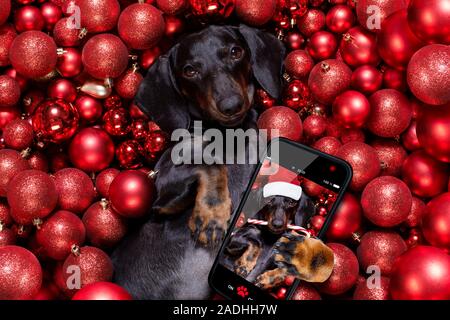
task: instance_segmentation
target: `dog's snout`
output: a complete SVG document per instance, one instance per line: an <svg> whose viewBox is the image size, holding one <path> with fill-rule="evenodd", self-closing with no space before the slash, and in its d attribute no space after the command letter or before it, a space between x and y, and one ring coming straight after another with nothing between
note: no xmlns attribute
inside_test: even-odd
<svg viewBox="0 0 450 320"><path fill-rule="evenodd" d="M227 116L231 116L237 113L241 110L242 107L244 102L242 98L238 96L233 96L225 99L221 101L219 107L221 112Z"/></svg>
<svg viewBox="0 0 450 320"><path fill-rule="evenodd" d="M284 221L281 219L274 219L272 222L272 226L276 229L281 229L284 225Z"/></svg>

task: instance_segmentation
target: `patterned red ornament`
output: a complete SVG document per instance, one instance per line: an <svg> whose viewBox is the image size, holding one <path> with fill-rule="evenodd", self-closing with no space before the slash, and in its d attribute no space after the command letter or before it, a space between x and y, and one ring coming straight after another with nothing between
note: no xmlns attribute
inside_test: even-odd
<svg viewBox="0 0 450 320"><path fill-rule="evenodd" d="M32 30L41 31L44 27L45 22L41 12L37 7L29 5L18 8L14 14L14 25L16 30L20 33Z"/></svg>
<svg viewBox="0 0 450 320"><path fill-rule="evenodd" d="M297 111L302 109L307 106L307 105L310 100L310 92L308 86L300 80L294 80L288 84L284 91L283 98L284 105Z"/></svg>
<svg viewBox="0 0 450 320"><path fill-rule="evenodd" d="M75 48L65 48L62 54L58 58L56 67L59 73L64 77L74 77L80 74L82 70L82 63L81 54L79 50Z"/></svg>
<svg viewBox="0 0 450 320"><path fill-rule="evenodd" d="M372 146L376 151L381 164L381 176L399 176L401 172L402 165L407 156L407 153L397 141L389 139L377 139L371 143Z"/></svg>
<svg viewBox="0 0 450 320"><path fill-rule="evenodd" d="M142 166L143 154L143 149L141 145L137 141L133 140L128 140L119 144L116 149L116 159L118 160L120 167L127 169L136 169Z"/></svg>
<svg viewBox="0 0 450 320"><path fill-rule="evenodd" d="M326 237L331 241L341 241L351 239L354 233L358 231L361 226L362 218L362 209L360 205L359 201L354 195L350 193L346 193L343 198L341 203L333 216L326 233Z"/></svg>
<svg viewBox="0 0 450 320"><path fill-rule="evenodd" d="M131 120L129 113L126 109L122 108L115 108L106 112L103 117L104 126L103 126L104 130L113 136L123 136L129 133Z"/></svg>
<svg viewBox="0 0 450 320"><path fill-rule="evenodd" d="M325 28L326 22L326 17L323 11L316 9L309 9L306 14L301 17L297 19L297 25L300 31L304 36L309 38L311 36L315 33Z"/></svg>
<svg viewBox="0 0 450 320"><path fill-rule="evenodd" d="M269 139L279 136L295 141L299 141L301 139L303 131L302 121L297 113L291 109L283 106L275 106L263 112L260 116L257 124L259 129L263 129L267 130L267 134ZM278 130L278 135L277 133L273 130Z"/></svg>
<svg viewBox="0 0 450 320"><path fill-rule="evenodd" d="M109 189L110 185L114 179L120 172L118 169L113 168L109 168L100 172L97 176L95 182L95 186L97 191L100 195L100 196L105 198L109 198Z"/></svg>
<svg viewBox="0 0 450 320"><path fill-rule="evenodd" d="M367 120L369 116L370 112L370 107L369 102L365 96L361 93L357 91L349 90L339 95L335 100L332 108L333 112L333 116L340 125L345 128L359 128L363 126Z"/></svg>
<svg viewBox="0 0 450 320"><path fill-rule="evenodd" d="M3 136L6 147L11 148L17 150L23 150L31 146L33 142L34 134L33 129L28 120L17 119L8 123L5 127L3 131Z"/></svg>
<svg viewBox="0 0 450 320"><path fill-rule="evenodd" d="M377 49L376 36L359 26L351 29L343 35L342 40L340 46L340 50L342 57L346 63L351 66L355 67L363 65L377 65L380 61L380 57L378 54Z"/></svg>
<svg viewBox="0 0 450 320"><path fill-rule="evenodd" d="M356 17L352 10L349 6L340 4L331 8L327 13L326 18L326 22L328 29L335 33L341 34L348 31L354 24L356 20Z"/></svg>
<svg viewBox="0 0 450 320"><path fill-rule="evenodd" d="M382 73L376 68L372 66L368 65L364 65L359 67L353 71L352 78L351 86L358 91L367 95L373 94L380 89L383 82L383 78L387 73Z"/></svg>
<svg viewBox="0 0 450 320"><path fill-rule="evenodd" d="M132 296L123 288L116 284L109 282L97 282L86 285L82 288L73 296L72 300L115 300L113 301L122 300L132 300Z"/></svg>
<svg viewBox="0 0 450 320"><path fill-rule="evenodd" d="M261 26L269 22L274 15L276 10L277 0L235 0L235 10L236 14L241 21L250 25L255 26Z"/></svg>
<svg viewBox="0 0 450 320"><path fill-rule="evenodd" d="M295 50L290 53L287 56L284 63L287 71L291 76L298 78L304 78L308 76L310 72L314 65L314 62L310 55L304 50Z"/></svg>
<svg viewBox="0 0 450 320"><path fill-rule="evenodd" d="M122 98L127 99L132 99L136 96L139 86L143 79L143 76L138 72L137 72L136 68L133 68L124 72L120 77L115 80L115 88L117 92Z"/></svg>
<svg viewBox="0 0 450 320"><path fill-rule="evenodd" d="M103 109L102 104L99 100L87 95L80 95L76 100L74 104L76 108L81 119L89 123L95 122L101 117L103 113Z"/></svg>
<svg viewBox="0 0 450 320"><path fill-rule="evenodd" d="M399 10L407 8L408 4L407 0L358 0L356 3L356 11L358 20L361 25L365 28L373 32L378 32L385 19L395 12ZM374 8L376 8L377 15L374 15Z"/></svg>
<svg viewBox="0 0 450 320"><path fill-rule="evenodd" d="M10 64L9 57L9 49L14 39L17 35L16 31L12 25L8 24L1 25L0 23L0 67L4 67L9 65Z"/></svg>
<svg viewBox="0 0 450 320"><path fill-rule="evenodd" d="M423 234L428 243L436 247L439 247L445 249L450 249L450 236L448 232L450 225L450 192L446 192L431 200L427 205L427 209L422 218L422 228Z"/></svg>
<svg viewBox="0 0 450 320"><path fill-rule="evenodd" d="M88 32L93 33L97 33L109 31L113 29L116 25L119 17L120 11L120 3L116 0L76 0L76 4L79 8L80 12L81 23L81 27L86 28Z"/></svg>
<svg viewBox="0 0 450 320"><path fill-rule="evenodd" d="M380 286L374 286L369 279L370 285L365 278L361 277L362 279L359 280L353 294L353 300L390 300L389 289L389 283L390 281L388 277L381 276L379 280L380 280Z"/></svg>
<svg viewBox="0 0 450 320"><path fill-rule="evenodd" d="M19 101L20 97L20 87L18 82L13 78L9 76L5 75L0 75L0 105L3 107L10 107L15 105Z"/></svg>
<svg viewBox="0 0 450 320"><path fill-rule="evenodd" d="M28 163L26 159L18 152L14 150L8 149L2 149L0 152L0 196L6 196L8 188L8 185L12 178L22 171L26 170L30 168Z"/></svg>

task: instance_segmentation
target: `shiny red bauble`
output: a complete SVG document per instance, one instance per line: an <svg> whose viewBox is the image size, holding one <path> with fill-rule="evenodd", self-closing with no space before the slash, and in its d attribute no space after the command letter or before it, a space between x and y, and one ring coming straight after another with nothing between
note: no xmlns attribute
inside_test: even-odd
<svg viewBox="0 0 450 320"><path fill-rule="evenodd" d="M310 55L304 50L295 50L290 53L287 56L284 63L287 71L291 76L298 78L303 78L308 76L310 72L314 65L314 62Z"/></svg>
<svg viewBox="0 0 450 320"><path fill-rule="evenodd" d="M82 69L82 63L81 54L79 50L75 48L65 48L62 54L58 58L56 68L60 74L64 77L74 77L81 73Z"/></svg>
<svg viewBox="0 0 450 320"><path fill-rule="evenodd" d="M5 146L17 150L23 150L31 146L33 142L34 136L33 128L30 124L28 120L17 119L8 123L5 127L3 131L3 135Z"/></svg>
<svg viewBox="0 0 450 320"><path fill-rule="evenodd" d="M360 240L360 244L357 250L357 255L361 268L366 271L369 266L377 266L383 276L388 276L392 273L395 260L407 250L407 246L405 242L399 234L393 231L370 231L365 233Z"/></svg>
<svg viewBox="0 0 450 320"><path fill-rule="evenodd" d="M150 67L156 60L161 54L161 49L158 47L154 47L143 51L139 58L139 66L145 70L149 69Z"/></svg>
<svg viewBox="0 0 450 320"><path fill-rule="evenodd" d="M368 99L361 93L357 91L349 90L339 95L335 100L332 106L333 116L340 125L345 128L359 128L363 126L367 120L369 116L370 112L370 105Z"/></svg>
<svg viewBox="0 0 450 320"><path fill-rule="evenodd" d="M38 292L42 283L42 268L37 258L29 251L23 247L15 246L4 246L0 248L0 283L2 284L0 287L0 300L25 300L33 298Z"/></svg>
<svg viewBox="0 0 450 320"><path fill-rule="evenodd" d="M116 158L119 163L120 167L127 169L136 169L142 166L143 154L143 149L141 145L137 141L133 140L127 140L119 144L116 149Z"/></svg>
<svg viewBox="0 0 450 320"><path fill-rule="evenodd" d="M346 193L336 211L333 216L326 232L326 236L329 241L341 241L351 239L354 233L358 231L361 226L362 216L362 209L360 205L359 201L354 195L350 193Z"/></svg>
<svg viewBox="0 0 450 320"><path fill-rule="evenodd" d="M124 289L118 285L110 282L96 282L87 285L80 289L72 298L72 300L132 300L131 295Z"/></svg>
<svg viewBox="0 0 450 320"><path fill-rule="evenodd" d="M143 146L144 155L148 161L152 162L156 161L161 154L164 150L166 146L167 142L167 137L164 132L158 130L150 131L146 137Z"/></svg>
<svg viewBox="0 0 450 320"><path fill-rule="evenodd" d="M298 32L296 31L289 31L285 38L285 43L288 47L289 49L294 50L300 50L303 45L305 41L304 37Z"/></svg>
<svg viewBox="0 0 450 320"><path fill-rule="evenodd" d="M74 166L86 172L98 172L108 167L114 157L114 143L106 132L98 128L85 128L76 134L69 147L69 154L70 160Z"/></svg>
<svg viewBox="0 0 450 320"><path fill-rule="evenodd" d="M0 67L4 67L9 65L10 64L9 57L9 49L14 39L17 35L16 31L12 25L8 24L3 24L5 25L0 25Z"/></svg>
<svg viewBox="0 0 450 320"><path fill-rule="evenodd" d="M323 11L316 9L309 9L306 14L301 17L297 18L297 25L300 31L305 37L309 37L313 34L321 30L325 27L326 23L326 17Z"/></svg>
<svg viewBox="0 0 450 320"><path fill-rule="evenodd" d="M33 128L38 138L44 140L56 143L59 143L70 139L78 128L78 124L79 116L77 111L72 104L62 100L46 100L37 107L32 116L32 122Z"/></svg>
<svg viewBox="0 0 450 320"><path fill-rule="evenodd" d="M11 108L0 108L0 129L4 129L4 127L11 121L20 118L20 112L17 108L13 107L9 107Z"/></svg>
<svg viewBox="0 0 450 320"><path fill-rule="evenodd" d="M368 183L361 196L361 203L365 217L369 219L374 224L381 227L392 227L405 221L411 209L412 201L412 195L406 184L401 180L391 176L383 176L375 179Z"/></svg>
<svg viewBox="0 0 450 320"><path fill-rule="evenodd" d="M80 29L73 27L72 23L73 19L69 18L61 18L55 25L53 31L53 38L55 42L58 46L66 47L77 46L81 43L80 35ZM64 48L67 49L69 48Z"/></svg>
<svg viewBox="0 0 450 320"><path fill-rule="evenodd" d="M132 99L136 96L139 86L143 79L143 76L138 72L132 69L131 70L125 71L120 77L115 80L114 86L116 91L122 98L127 99Z"/></svg>
<svg viewBox="0 0 450 320"><path fill-rule="evenodd" d="M11 215L15 221L19 224L25 225L35 223L35 219L42 219L49 215L57 205L58 195L55 184L52 179L48 174L38 170L24 170L15 175L8 184L7 193L8 202L11 208Z"/></svg>
<svg viewBox="0 0 450 320"><path fill-rule="evenodd" d="M336 37L331 32L325 31L318 31L311 36L307 45L306 49L309 54L314 60L319 61L331 58L335 55L338 45Z"/></svg>
<svg viewBox="0 0 450 320"><path fill-rule="evenodd" d="M450 249L450 235L448 231L450 227L450 193L448 192L433 199L428 203L426 213L422 217L422 230L425 238L431 245L445 249Z"/></svg>
<svg viewBox="0 0 450 320"><path fill-rule="evenodd" d="M419 150L409 155L403 163L402 174L403 179L415 195L422 197L433 197L445 191L448 177L448 166L445 164L435 159L422 150Z"/></svg>
<svg viewBox="0 0 450 320"><path fill-rule="evenodd" d="M394 300L446 300L450 299L450 277L448 277L448 270L450 270L450 257L443 250L429 246L418 246L409 250L397 260L391 277L390 286L390 291L391 295Z"/></svg>
<svg viewBox="0 0 450 320"><path fill-rule="evenodd" d="M150 210L154 194L154 187L153 182L149 176L141 171L131 170L127 170L118 174L109 187L109 196L112 207L116 212L125 217L130 218L137 218L146 215Z"/></svg>
<svg viewBox="0 0 450 320"><path fill-rule="evenodd" d="M149 126L148 121L147 121L143 119L134 119L131 125L131 133L134 139L137 140L142 140L146 138L149 132Z"/></svg>
<svg viewBox="0 0 450 320"><path fill-rule="evenodd" d="M274 15L276 10L277 2L276 0L255 0L251 1L245 0L235 0L235 11L239 19L248 24L254 26L261 26L267 23Z"/></svg>
<svg viewBox="0 0 450 320"><path fill-rule="evenodd" d="M333 32L338 34L343 33L349 30L354 24L356 19L355 15L350 7L346 5L339 4L339 5L334 6L327 12L326 19L326 23L329 30Z"/></svg>
<svg viewBox="0 0 450 320"><path fill-rule="evenodd" d="M368 65L364 65L359 67L353 71L352 78L351 86L356 90L367 95L373 94L380 89L383 82L383 77L385 73L382 74L378 69L372 66Z"/></svg>
<svg viewBox="0 0 450 320"><path fill-rule="evenodd" d="M351 66L355 67L363 65L377 65L380 61L380 56L378 55L375 35L363 28L359 26L351 29L343 35L340 46L341 55L344 61Z"/></svg>
<svg viewBox="0 0 450 320"><path fill-rule="evenodd" d="M62 9L57 5L51 2L46 2L41 5L40 10L44 21L45 27L46 30L51 31L54 27L57 22L61 19L62 15Z"/></svg>
<svg viewBox="0 0 450 320"><path fill-rule="evenodd" d="M0 152L0 196L6 196L8 185L11 179L20 172L26 170L30 168L28 163L26 159L18 152L14 150L8 149L2 149Z"/></svg>
<svg viewBox="0 0 450 320"><path fill-rule="evenodd" d="M302 109L307 106L307 105L310 100L310 91L308 87L305 83L297 79L290 82L286 87L284 91L283 97L283 101L284 105L297 111Z"/></svg>
<svg viewBox="0 0 450 320"><path fill-rule="evenodd" d="M102 116L103 112L103 108L102 104L99 100L87 95L80 95L76 100L74 104L77 110L81 120L91 123L95 122Z"/></svg>
<svg viewBox="0 0 450 320"><path fill-rule="evenodd" d="M213 0L213 2L210 0L189 0L189 2L193 15L205 20L208 21L208 19L215 20L220 20L229 17L233 12L235 5L235 0Z"/></svg>
<svg viewBox="0 0 450 320"><path fill-rule="evenodd" d="M420 199L416 197L412 197L412 203L411 210L406 220L405 221L405 225L411 228L417 227L421 224L422 218L425 213L427 209L427 208L424 202Z"/></svg>
<svg viewBox="0 0 450 320"><path fill-rule="evenodd" d="M120 38L112 34L99 34L89 39L83 47L82 55L82 59L85 71L94 77L99 79L110 78L115 78L121 75L126 69L128 62L128 50L127 48Z"/></svg>
<svg viewBox="0 0 450 320"><path fill-rule="evenodd" d="M395 68L388 67L384 67L382 73L383 71L383 87L389 89L394 89L399 91L404 92L406 91L408 87L406 77L406 73L404 70L400 70Z"/></svg>
<svg viewBox="0 0 450 320"><path fill-rule="evenodd" d="M434 44L422 48L415 53L409 62L407 72L407 82L413 94L421 101L433 105L441 105L450 103L450 93L447 89L450 85L449 73L450 67L450 48L448 45Z"/></svg>
<svg viewBox="0 0 450 320"><path fill-rule="evenodd" d="M71 103L75 101L77 95L77 91L74 84L70 81L66 79L59 79L52 81L49 85L47 90L48 94L48 97L54 99L60 99L65 101Z"/></svg>
<svg viewBox="0 0 450 320"><path fill-rule="evenodd" d="M14 25L16 30L20 33L26 31L35 30L40 31L44 28L45 22L41 12L37 7L29 5L18 8L14 14Z"/></svg>
<svg viewBox="0 0 450 320"><path fill-rule="evenodd" d="M405 148L409 151L413 151L417 150L421 148L421 145L417 137L416 129L416 125L417 125L415 120L414 120L412 121L411 121L410 125L402 135L401 138L402 143Z"/></svg>
<svg viewBox="0 0 450 320"><path fill-rule="evenodd" d="M321 138L314 143L313 147L318 150L331 155L335 155L339 149L342 145L342 143L336 138L334 137L329 136Z"/></svg>
<svg viewBox="0 0 450 320"><path fill-rule="evenodd" d="M47 219L45 221L36 232L36 238L38 243L42 248L46 256L56 260L64 260L71 252L72 246L75 245L79 246L84 243L86 232L85 227L80 218L71 212L63 210L59 210Z"/></svg>
<svg viewBox="0 0 450 320"><path fill-rule="evenodd" d="M353 294L353 300L390 300L389 289L389 283L390 281L388 277L381 276L379 280L380 280L380 286L374 286L368 284L365 278L358 280L355 290Z"/></svg>
<svg viewBox="0 0 450 320"><path fill-rule="evenodd" d="M14 68L22 75L29 78L37 78L45 76L53 70L56 64L57 58L56 45L53 38L42 32L38 31L27 31L18 35L14 40L10 48L10 61Z"/></svg>
<svg viewBox="0 0 450 320"><path fill-rule="evenodd" d="M376 151L381 164L381 171L380 175L385 176L398 176L400 175L403 163L407 156L407 153L403 147L396 140L390 139L375 139L371 144Z"/></svg>
<svg viewBox="0 0 450 320"><path fill-rule="evenodd" d="M19 101L21 92L19 84L15 79L9 76L5 75L0 75L0 106L5 107L11 107L15 105Z"/></svg>
<svg viewBox="0 0 450 320"><path fill-rule="evenodd" d="M81 25L82 28L86 28L88 32L93 33L98 33L108 31L112 29L116 26L119 17L120 11L120 3L116 0L76 0L76 4L79 8L80 11Z"/></svg>
<svg viewBox="0 0 450 320"><path fill-rule="evenodd" d="M303 130L302 122L298 114L290 108L282 106L275 106L264 111L259 118L257 123L260 130L267 130L267 135L269 139L274 138L280 136L294 141L298 141L302 138Z"/></svg>
<svg viewBox="0 0 450 320"><path fill-rule="evenodd" d="M120 172L118 169L113 168L109 168L100 172L97 176L95 181L95 185L96 189L100 196L105 198L109 198L109 189L110 185L114 179Z"/></svg>
<svg viewBox="0 0 450 320"><path fill-rule="evenodd" d="M0 6L2 9L0 12L0 25L2 25L5 23L9 16L11 8L11 0L0 0Z"/></svg>
<svg viewBox="0 0 450 320"><path fill-rule="evenodd" d="M378 32L382 24L390 15L399 10L407 8L408 0L358 0L356 4L356 11L359 23L365 28L374 32Z"/></svg>
<svg viewBox="0 0 450 320"><path fill-rule="evenodd" d="M110 135L115 136L123 136L129 133L131 120L129 112L124 108L115 108L106 112L103 116L103 120L104 124L103 127Z"/></svg>

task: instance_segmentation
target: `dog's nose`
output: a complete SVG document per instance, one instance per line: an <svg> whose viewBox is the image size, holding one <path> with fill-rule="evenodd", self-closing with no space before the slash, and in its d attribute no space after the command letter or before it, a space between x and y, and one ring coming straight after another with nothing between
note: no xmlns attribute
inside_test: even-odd
<svg viewBox="0 0 450 320"><path fill-rule="evenodd" d="M272 224L273 228L277 229L281 229L283 227L284 223L281 219L275 219L277 220L273 220L271 224Z"/></svg>
<svg viewBox="0 0 450 320"><path fill-rule="evenodd" d="M230 116L239 112L243 104L243 101L241 97L237 96L231 96L221 101L220 106L221 112L226 115Z"/></svg>

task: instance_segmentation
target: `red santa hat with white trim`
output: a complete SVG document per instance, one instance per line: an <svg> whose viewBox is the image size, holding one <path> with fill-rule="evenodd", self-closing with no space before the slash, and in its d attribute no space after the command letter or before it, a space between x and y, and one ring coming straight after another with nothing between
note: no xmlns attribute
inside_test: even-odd
<svg viewBox="0 0 450 320"><path fill-rule="evenodd" d="M298 174L280 166L277 172L269 177L269 181L263 188L263 197L265 198L271 196L285 196L297 201L301 198L302 194L302 188L298 179Z"/></svg>

